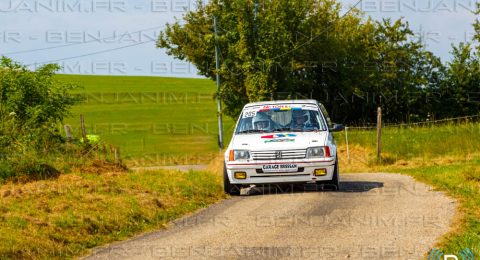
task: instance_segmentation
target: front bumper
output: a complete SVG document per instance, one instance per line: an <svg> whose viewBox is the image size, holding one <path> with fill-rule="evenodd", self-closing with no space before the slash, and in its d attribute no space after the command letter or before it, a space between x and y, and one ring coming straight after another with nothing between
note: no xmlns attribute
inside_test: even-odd
<svg viewBox="0 0 480 260"><path fill-rule="evenodd" d="M287 160L265 161L258 161L240 162L234 161L226 163L227 176L232 184L240 184L244 185L259 184L288 183L313 183L317 181L327 181L332 180L335 166L335 157L329 157L327 158L304 159L300 160ZM297 172L289 172L267 173L262 172L262 166L267 164L295 164L299 167ZM246 179L238 179L234 178L234 172L246 172ZM326 169L327 174L323 176L315 176L314 173L315 169Z"/></svg>

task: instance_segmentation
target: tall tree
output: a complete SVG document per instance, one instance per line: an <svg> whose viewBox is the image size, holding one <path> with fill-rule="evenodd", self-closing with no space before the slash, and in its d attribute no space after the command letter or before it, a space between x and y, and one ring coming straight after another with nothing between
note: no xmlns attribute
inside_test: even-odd
<svg viewBox="0 0 480 260"><path fill-rule="evenodd" d="M440 88L440 102L438 102L436 111L440 114L441 117L452 117L478 114L480 110L480 61L478 51L474 51L470 43L461 43L457 46L452 46L452 52L453 60L447 63L447 71L445 80Z"/></svg>
<svg viewBox="0 0 480 260"><path fill-rule="evenodd" d="M341 5L334 0L302 0L298 1L280 0L257 1L253 0L220 0L198 5L197 9L186 14L183 23L178 22L168 25L165 31L161 33L157 43L158 48L167 48L167 53L177 58L191 62L198 68L200 74L214 80L215 73L214 44L219 45L221 54L221 66L219 72L223 81L218 95L226 105L224 112L233 117L237 116L242 106L247 102L300 96L314 98L324 103L337 121L370 121L377 106L385 106L387 120L395 121L406 120L411 113L423 117L426 113L417 109L419 95L414 94L430 83L434 69L440 63L432 54L423 50L423 46L418 42L411 40L413 34L406 23L399 21L392 22L388 20L377 22L364 18L362 13L355 9L341 15ZM218 38L213 35L213 16L218 17L219 31Z"/></svg>
<svg viewBox="0 0 480 260"><path fill-rule="evenodd" d="M446 73L445 80L440 83L437 96L439 101L437 102L435 111L438 117L452 117L479 114L480 108L480 22L477 18L473 25L475 33L471 42L463 42L456 45L452 45L452 60L446 64ZM480 3L477 3L477 8L476 15L480 15Z"/></svg>

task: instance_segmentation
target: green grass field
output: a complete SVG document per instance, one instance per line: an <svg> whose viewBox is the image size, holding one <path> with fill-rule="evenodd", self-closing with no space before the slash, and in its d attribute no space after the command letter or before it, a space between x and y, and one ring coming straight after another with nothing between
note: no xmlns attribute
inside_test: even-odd
<svg viewBox="0 0 480 260"><path fill-rule="evenodd" d="M185 173L163 170L148 172L121 172L95 173L97 169L89 165L84 166L55 178L24 183L8 182L0 184L0 259L67 259L84 255L90 248L131 237L140 233L165 227L168 222L225 198L220 175L204 172L192 171ZM74 107L72 116L64 121L71 125L75 136L80 138L79 115L84 114L88 133L100 135L105 143L121 147L123 159L130 165L159 165L164 164L207 163L218 154L216 104L213 95L216 86L208 80L141 77L74 76L58 75L58 79L83 86L83 90L75 92L86 97L84 102ZM231 134L232 120L225 119L225 124L227 143ZM58 160L63 159L57 154Z"/></svg>
<svg viewBox="0 0 480 260"><path fill-rule="evenodd" d="M75 136L80 136L79 125L79 115L84 114L88 133L100 135L106 142L121 147L122 157L128 161L129 165L162 165L200 163L208 163L218 152L217 138L218 132L216 102L213 97L216 87L213 81L202 79L186 79L151 77L92 76L58 75L58 79L67 82L75 83L84 87L83 91L76 91L85 97L85 101L81 104L74 107L72 117L68 118L65 123L70 124L74 130ZM224 116L224 135L226 145L231 137L234 120Z"/></svg>

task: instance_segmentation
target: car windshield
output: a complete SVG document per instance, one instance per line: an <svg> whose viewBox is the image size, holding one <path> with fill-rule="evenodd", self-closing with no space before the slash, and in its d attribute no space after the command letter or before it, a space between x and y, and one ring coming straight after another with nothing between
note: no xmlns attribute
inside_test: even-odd
<svg viewBox="0 0 480 260"><path fill-rule="evenodd" d="M259 133L284 132L298 132L321 131L326 131L326 127L321 115L318 110L312 107L311 108L301 107L292 107L287 105L287 106L262 106L245 109L240 116L240 119L235 132L236 134Z"/></svg>

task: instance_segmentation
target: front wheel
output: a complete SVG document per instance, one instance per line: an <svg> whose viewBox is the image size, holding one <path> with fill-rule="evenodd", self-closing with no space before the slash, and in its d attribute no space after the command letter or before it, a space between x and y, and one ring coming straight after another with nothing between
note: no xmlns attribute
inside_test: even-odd
<svg viewBox="0 0 480 260"><path fill-rule="evenodd" d="M233 196L237 196L240 195L240 191L241 187L240 185L231 184L227 173L226 165L224 163L223 179L224 177L224 189L225 193L227 193Z"/></svg>
<svg viewBox="0 0 480 260"><path fill-rule="evenodd" d="M331 185L334 186L334 190L338 190L340 189L339 174L338 161L336 161L334 169L334 171L332 179L330 182Z"/></svg>
<svg viewBox="0 0 480 260"><path fill-rule="evenodd" d="M326 181L318 181L317 184L321 185L324 187L334 189L332 190L336 191L340 190L339 173L338 163L336 160L334 167L334 171L333 173L332 180Z"/></svg>

